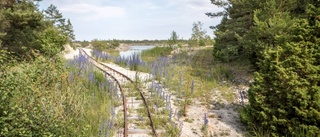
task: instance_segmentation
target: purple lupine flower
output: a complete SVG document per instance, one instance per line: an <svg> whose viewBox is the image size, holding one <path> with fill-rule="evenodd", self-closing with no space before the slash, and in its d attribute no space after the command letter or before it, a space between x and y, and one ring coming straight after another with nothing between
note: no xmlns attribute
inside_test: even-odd
<svg viewBox="0 0 320 137"><path fill-rule="evenodd" d="M152 80L151 89L154 90L154 79Z"/></svg>
<svg viewBox="0 0 320 137"><path fill-rule="evenodd" d="M112 58L112 56L105 52L102 52L96 49L94 49L93 52L93 56L98 59L107 59L105 60Z"/></svg>
<svg viewBox="0 0 320 137"><path fill-rule="evenodd" d="M167 104L169 96L170 95L166 95L166 99L165 100Z"/></svg>
<svg viewBox="0 0 320 137"><path fill-rule="evenodd" d="M207 126L208 122L207 116L205 112L204 114L204 125Z"/></svg>
<svg viewBox="0 0 320 137"><path fill-rule="evenodd" d="M112 119L111 121L110 119L108 126L109 129L112 129L113 123Z"/></svg>
<svg viewBox="0 0 320 137"><path fill-rule="evenodd" d="M95 82L95 78L93 72L90 72L88 76L88 80L93 83Z"/></svg>
<svg viewBox="0 0 320 137"><path fill-rule="evenodd" d="M166 92L162 91L162 99L165 100L165 93Z"/></svg>
<svg viewBox="0 0 320 137"><path fill-rule="evenodd" d="M241 99L241 104L244 105L244 98L242 92L243 91L239 91L239 92Z"/></svg>
<svg viewBox="0 0 320 137"><path fill-rule="evenodd" d="M112 106L112 118L116 117L115 116L115 108L116 107Z"/></svg>

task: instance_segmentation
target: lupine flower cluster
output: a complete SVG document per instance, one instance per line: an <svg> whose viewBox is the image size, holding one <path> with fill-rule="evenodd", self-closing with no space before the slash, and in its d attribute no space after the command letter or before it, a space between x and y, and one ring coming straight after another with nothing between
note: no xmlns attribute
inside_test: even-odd
<svg viewBox="0 0 320 137"><path fill-rule="evenodd" d="M78 79L78 78L75 77L81 77L85 79L86 81L85 83L89 85L88 87L102 92L104 94L111 97L111 102L109 108L109 109L106 113L111 116L102 118L103 119L99 125L99 135L109 137L107 136L112 136L112 132L114 123L115 116L115 108L113 104L112 100L119 100L120 94L121 93L118 93L116 84L112 81L110 79L107 75L103 75L103 80L98 80L97 75L95 72L96 70L93 64L86 55L80 54L79 56L75 57L75 59L67 62L66 67L71 69L71 73L70 71L68 78L68 81L76 83ZM91 100L94 104L97 100L97 92L92 92L91 95Z"/></svg>
<svg viewBox="0 0 320 137"><path fill-rule="evenodd" d="M169 58L166 57L162 57L157 60L153 62L152 63L150 73L151 74L157 78L158 80L162 80L159 78L166 78L168 80L175 75L169 75L168 66L169 66L171 62Z"/></svg>
<svg viewBox="0 0 320 137"><path fill-rule="evenodd" d="M115 114L115 109L113 105L111 105L111 108L110 106L108 111L110 111L105 113L107 113L111 112L112 113L112 117L107 119L103 119L102 123L100 125L99 136L103 136L108 137L112 135L111 133L113 129L114 120L116 115Z"/></svg>
<svg viewBox="0 0 320 137"><path fill-rule="evenodd" d="M171 96L172 95L167 95L165 100L166 108L167 109L171 108L171 102L170 104Z"/></svg>
<svg viewBox="0 0 320 137"><path fill-rule="evenodd" d="M192 80L191 85L191 93L195 92L194 91L194 80Z"/></svg>
<svg viewBox="0 0 320 137"><path fill-rule="evenodd" d="M74 76L86 77L86 73L88 72L92 72L94 67L93 65L85 55L81 54L79 56L75 56L74 60L70 60L66 63L66 67L69 68L73 69L73 71L69 74L68 79L71 82L75 82Z"/></svg>
<svg viewBox="0 0 320 137"><path fill-rule="evenodd" d="M117 64L121 65L125 65L131 69L134 69L132 70L136 69L137 66L144 66L147 64L143 61L142 60L139 54L135 53L134 54L128 57L119 56L114 59L114 62Z"/></svg>
<svg viewBox="0 0 320 137"><path fill-rule="evenodd" d="M109 80L107 75L105 73L103 81L98 81L94 73L94 67L93 63L89 61L89 59L86 55L80 54L80 55L75 57L74 60L67 62L67 66L68 66L74 70L69 74L68 79L69 81L74 82L75 82L75 80L74 78L76 75L81 77L85 77L91 85L95 84L96 85L99 87L99 90L104 91L108 91L113 95L118 98L117 91L115 90L117 90L114 82ZM94 94L92 94L92 101L94 98Z"/></svg>
<svg viewBox="0 0 320 137"><path fill-rule="evenodd" d="M105 60L112 59L112 56L105 52L101 52L100 50L94 49L92 52L93 57L96 57L94 58Z"/></svg>
<svg viewBox="0 0 320 137"><path fill-rule="evenodd" d="M204 113L204 126L207 126L208 125L208 121L206 113Z"/></svg>
<svg viewBox="0 0 320 137"><path fill-rule="evenodd" d="M172 112L171 106L170 108L169 120L171 123L173 113Z"/></svg>

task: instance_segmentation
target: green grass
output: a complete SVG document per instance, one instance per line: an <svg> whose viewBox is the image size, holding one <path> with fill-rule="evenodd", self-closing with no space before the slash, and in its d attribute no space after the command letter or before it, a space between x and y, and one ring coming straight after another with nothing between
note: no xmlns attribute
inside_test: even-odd
<svg viewBox="0 0 320 137"><path fill-rule="evenodd" d="M118 50L112 49L106 49L108 50L103 50L113 57L116 57L120 55L120 52Z"/></svg>
<svg viewBox="0 0 320 137"><path fill-rule="evenodd" d="M147 50L145 50L141 52L141 56L142 60L147 62L151 62L156 59L160 57L169 55L173 49L169 47L158 47L157 45L157 47Z"/></svg>

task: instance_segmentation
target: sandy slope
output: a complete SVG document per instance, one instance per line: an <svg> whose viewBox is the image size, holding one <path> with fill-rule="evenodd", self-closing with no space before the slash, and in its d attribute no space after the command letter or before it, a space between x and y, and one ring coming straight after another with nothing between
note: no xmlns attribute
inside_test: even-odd
<svg viewBox="0 0 320 137"><path fill-rule="evenodd" d="M69 45L65 45L64 47L65 49L62 53L63 57L68 60L74 59L75 56L79 56L79 49L77 48L78 49L74 49ZM91 57L91 53L92 49L86 48L81 48L84 49Z"/></svg>

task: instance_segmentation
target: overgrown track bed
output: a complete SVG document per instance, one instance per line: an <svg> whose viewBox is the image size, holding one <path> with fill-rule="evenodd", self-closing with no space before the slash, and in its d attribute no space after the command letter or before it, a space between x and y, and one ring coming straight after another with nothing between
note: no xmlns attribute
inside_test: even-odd
<svg viewBox="0 0 320 137"><path fill-rule="evenodd" d="M110 78L114 80L118 86L119 90L121 93L123 101L124 120L124 136L127 137L128 137L128 125L127 106L127 102L126 97L119 81L111 72L115 73L129 81L131 82L129 83L134 83L134 81L130 78L124 74L102 63L88 55L83 49L79 48L79 52L85 53L83 54L87 56L95 63L93 63L96 67L107 75L111 77ZM139 85L135 85L135 87L139 92L141 99L142 97L143 102L148 114L148 117L150 121L150 125L154 136L158 137L152 118L151 113L146 100L142 92L142 88L137 86ZM97 64L98 64L104 67L104 68L99 67Z"/></svg>

